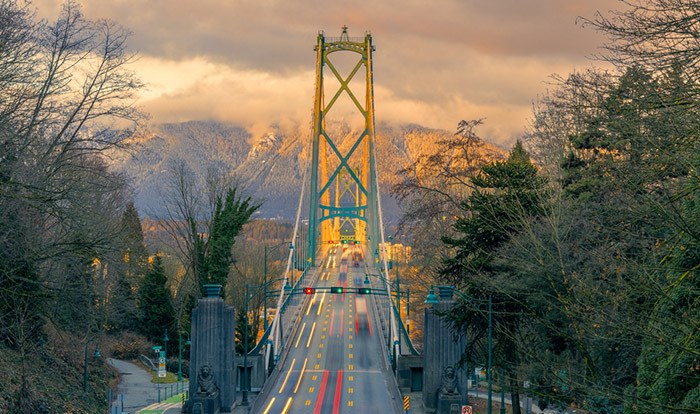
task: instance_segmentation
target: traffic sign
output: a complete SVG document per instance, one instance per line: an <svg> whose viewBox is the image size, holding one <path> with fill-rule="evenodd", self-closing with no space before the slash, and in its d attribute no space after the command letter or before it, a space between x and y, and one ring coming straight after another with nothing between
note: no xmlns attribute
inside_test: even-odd
<svg viewBox="0 0 700 414"><path fill-rule="evenodd" d="M404 395L406 396L403 396L403 401L404 411L407 412L409 411L410 407L410 398L408 395Z"/></svg>
<svg viewBox="0 0 700 414"><path fill-rule="evenodd" d="M463 404L461 413L464 414L472 414L472 406L466 405L464 405Z"/></svg>
<svg viewBox="0 0 700 414"><path fill-rule="evenodd" d="M158 363L159 361L158 368L158 377L161 378L165 378L166 376L166 359L164 350L159 352L159 356Z"/></svg>

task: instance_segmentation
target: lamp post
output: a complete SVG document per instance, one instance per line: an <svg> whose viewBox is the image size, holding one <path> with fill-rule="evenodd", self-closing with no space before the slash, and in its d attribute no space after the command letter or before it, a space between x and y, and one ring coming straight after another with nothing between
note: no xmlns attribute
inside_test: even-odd
<svg viewBox="0 0 700 414"><path fill-rule="evenodd" d="M267 259L268 251L273 251L279 248L279 247L287 244L287 242L283 242L278 244L277 244L268 249L268 245L264 245L264 282L263 284L265 291L263 300L264 304L264 328L266 331L268 326L267 315L267 294L266 290L268 282L267 281L268 268L267 267ZM288 243L290 249L294 248L292 242Z"/></svg>
<svg viewBox="0 0 700 414"><path fill-rule="evenodd" d="M491 371L492 367L492 336L493 332L492 319L492 295L489 293L488 300L488 310L487 314L488 326L488 340L487 345L488 353L487 372L488 394L488 402L487 413L492 414L492 375ZM463 293L452 286L438 286L442 289L447 289L456 294L461 298L467 301L472 302L483 303L483 301L472 297ZM432 285L425 301L426 304L435 304L439 303L438 296L433 292L434 288ZM483 316L483 311L479 310L479 311ZM467 399L468 397L468 388L467 390Z"/></svg>
<svg viewBox="0 0 700 414"><path fill-rule="evenodd" d="M246 284L245 289L245 315L244 338L244 356L243 379L243 383L241 384L243 388L242 393L242 397L241 406L249 406L248 395L248 389L247 385L248 381L248 368L247 364L248 344L248 322L249 300L249 286L250 285Z"/></svg>
<svg viewBox="0 0 700 414"><path fill-rule="evenodd" d="M411 334L410 333L410 290L408 287L406 290L406 327L407 333Z"/></svg>
<svg viewBox="0 0 700 414"><path fill-rule="evenodd" d="M167 344L169 340L167 327L166 329L165 327L164 338L163 337L164 342L164 354L167 362Z"/></svg>
<svg viewBox="0 0 700 414"><path fill-rule="evenodd" d="M99 347L98 340L95 338L86 341L84 348L84 375L83 388L86 393L89 389L88 380L89 375L88 370L88 347L90 343L95 343L95 350L93 356L96 358L100 357L101 355L99 351Z"/></svg>
<svg viewBox="0 0 700 414"><path fill-rule="evenodd" d="M248 366L247 362L249 349L248 348L248 332L249 328L248 324L249 308L249 300L250 296L249 291L251 287L259 289L261 287L265 290L265 295L267 295L267 288L268 282L262 285L264 286L259 286L246 284L245 287L245 315L244 338L244 356L243 354L244 363L242 381L241 385L242 389L242 397L241 406L249 406L248 394L249 390ZM284 286L284 291L291 291L291 286L288 284ZM285 279L276 279L269 282L272 283ZM264 302L267 298L263 298Z"/></svg>

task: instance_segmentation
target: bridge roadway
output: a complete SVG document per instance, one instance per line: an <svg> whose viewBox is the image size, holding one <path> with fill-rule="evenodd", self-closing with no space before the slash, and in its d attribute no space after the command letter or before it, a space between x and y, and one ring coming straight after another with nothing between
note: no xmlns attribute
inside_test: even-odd
<svg viewBox="0 0 700 414"><path fill-rule="evenodd" d="M316 292L303 311L296 334L288 343L289 353L282 364L280 373L270 390L261 404L256 404L265 414L292 413L394 413L403 412L396 384L387 362L374 308L372 295L358 295L356 288L361 287L365 276L364 264L358 255L361 251L359 247L341 245L328 248L316 286L344 286L344 293Z"/></svg>

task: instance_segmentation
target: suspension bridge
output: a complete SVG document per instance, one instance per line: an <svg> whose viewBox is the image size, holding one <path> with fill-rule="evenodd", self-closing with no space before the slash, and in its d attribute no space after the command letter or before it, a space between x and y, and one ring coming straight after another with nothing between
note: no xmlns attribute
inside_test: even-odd
<svg viewBox="0 0 700 414"><path fill-rule="evenodd" d="M255 384L259 391L252 412L279 413L403 412L403 402L395 376L399 358L404 354L417 355L400 317L395 301L397 284L390 278L388 267L389 254L385 239L375 153L375 130L373 76L373 46L371 33L359 38L349 37L347 27L343 27L340 37L332 38L319 33L316 46L316 70L312 132L308 151L310 155L303 182L309 184L301 191L296 217L293 240L302 240L303 246L291 244L286 269L281 279L286 289L280 289L274 319L247 358L257 358L257 370L250 368L248 378L243 372L241 386L244 404L249 403L247 394ZM347 120L348 108L356 113L361 125L356 136L336 137L328 127L336 116ZM293 284L289 274L296 268L302 272Z"/></svg>
<svg viewBox="0 0 700 414"><path fill-rule="evenodd" d="M430 405L436 407L440 370L458 361L463 343L452 339L432 340L424 346L432 351L430 357L419 355L411 342L400 311L402 298L398 272L392 277L389 272L393 252L385 238L375 152L375 133L372 36L350 37L344 26L339 38L330 38L319 32L316 47L316 70L311 138L306 149L307 158L286 265L282 274L267 278L261 286L246 285L246 307L235 310L251 317L247 302L252 295L263 294L264 333L253 332L255 345L240 356L233 356L232 329L234 311L219 296L220 285L207 285L207 296L200 300L192 315L192 335L190 397L182 412L229 412L238 405L253 413L404 413L409 404L401 393L422 390ZM349 115L357 127L341 133L329 126L338 120L347 122ZM426 312L426 326L441 326L437 318ZM448 338L439 329L433 332L437 338ZM249 330L245 329L243 344L249 344ZM458 395L447 395L458 404L462 401ZM427 364L431 367L426 376L422 370Z"/></svg>

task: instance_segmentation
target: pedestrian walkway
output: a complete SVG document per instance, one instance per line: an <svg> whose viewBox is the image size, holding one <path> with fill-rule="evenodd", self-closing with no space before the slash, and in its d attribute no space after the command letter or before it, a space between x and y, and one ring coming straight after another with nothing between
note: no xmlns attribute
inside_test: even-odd
<svg viewBox="0 0 700 414"><path fill-rule="evenodd" d="M156 384L152 383L152 377L150 373L137 365L126 361L108 358L107 362L116 369L120 374L121 379L118 386L117 393L122 395L119 408L125 413L136 413L138 409L145 407L157 402L158 390Z"/></svg>

